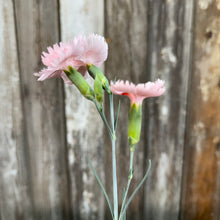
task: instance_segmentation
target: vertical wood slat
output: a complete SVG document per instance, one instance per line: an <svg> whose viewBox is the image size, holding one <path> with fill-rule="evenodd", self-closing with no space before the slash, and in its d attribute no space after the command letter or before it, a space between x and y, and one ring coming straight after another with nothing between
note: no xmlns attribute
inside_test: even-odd
<svg viewBox="0 0 220 220"><path fill-rule="evenodd" d="M59 40L58 9L58 5L56 0L39 1L33 0L14 0L15 8L19 63L20 65L20 75L24 113L23 111L25 129L24 136L26 142L25 149L27 153L29 167L27 166L25 172L29 172L31 191L34 213L33 212L34 219L56 220L65 219L69 219L69 212L68 208L69 204L68 180L67 173L64 125L63 96L63 90L61 80L50 80L43 82L37 82L37 78L33 76L33 72L38 72L42 66L40 59L41 51L46 50L46 46L51 45Z"/></svg>
<svg viewBox="0 0 220 220"><path fill-rule="evenodd" d="M104 196L88 164L88 156L90 157L93 165L104 184L104 176L103 169L104 157L103 124L95 108L94 104L84 98L77 90L74 86L67 86L64 87L66 96L65 105L67 124L68 159L70 174L71 193L73 213L73 219L89 219L102 220L104 212ZM60 0L61 24L61 35L63 41L67 41L80 34L97 33L103 35L104 18L103 12L104 0L78 0L74 1L70 0ZM88 78L88 80L91 85L93 80Z"/></svg>
<svg viewBox="0 0 220 220"><path fill-rule="evenodd" d="M23 219L32 219L31 212L31 207L29 185L27 173L25 172L26 166L26 154L24 148L22 134L22 109L20 93L18 63L16 45L16 39L14 26L13 7L13 1L6 1L0 0L0 55L1 53L0 62L0 98L1 102L0 107L0 179L0 219L14 220Z"/></svg>
<svg viewBox="0 0 220 220"><path fill-rule="evenodd" d="M189 119L186 127L187 132L185 148L185 162L186 167L184 172L183 193L184 194L182 219L197 219L218 220L220 217L219 206L220 208L220 187L219 183L220 171L220 113L220 44L220 11L218 1L208 2L196 1L195 26L194 59L193 64L194 66L191 90L192 90L189 101Z"/></svg>
<svg viewBox="0 0 220 220"><path fill-rule="evenodd" d="M180 209L179 204L181 192L181 186L184 138L186 114L186 109L188 85L188 81L190 74L191 48L193 16L193 1L165 1L157 0L155 1L149 1L148 32L148 70L153 80L159 77L165 80L167 90L164 96L159 99L152 99L148 104L148 128L146 132L147 149L146 153L152 160L152 167L149 178L146 183L145 204L145 219L158 220L174 220L178 219Z"/></svg>
<svg viewBox="0 0 220 220"><path fill-rule="evenodd" d="M117 79L128 80L136 83L145 82L147 77L146 72L147 67L146 63L147 21L147 8L146 1L141 0L135 1L127 1L107 0L105 7L105 35L109 41L109 56L105 66L106 68L107 77L112 80L116 77ZM129 172L129 151L127 136L128 113L130 106L129 99L126 97L119 97L115 96L115 110L120 98L121 106L120 115L117 128L117 139L116 143L118 172L119 196L119 207L121 204L123 190L126 186ZM144 157L144 145L143 136L136 147L134 162L134 174L129 194L129 196L143 176L143 165L146 171L146 160ZM128 219L143 219L143 188L142 188L130 205L127 215ZM108 168L111 166L111 144L109 138L106 138L106 160L105 164L106 182L106 186L110 195L112 195L111 169ZM109 107L108 102L106 99L106 111ZM105 219L111 219L108 214ZM142 136L145 133L142 130Z"/></svg>

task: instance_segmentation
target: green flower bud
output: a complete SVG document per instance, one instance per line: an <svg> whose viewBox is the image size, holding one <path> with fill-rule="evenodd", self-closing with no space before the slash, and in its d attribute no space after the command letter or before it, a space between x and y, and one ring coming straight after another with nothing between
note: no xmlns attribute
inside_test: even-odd
<svg viewBox="0 0 220 220"><path fill-rule="evenodd" d="M98 76L95 77L94 86L94 90L96 99L100 105L101 108L103 101L103 91L102 84Z"/></svg>
<svg viewBox="0 0 220 220"><path fill-rule="evenodd" d="M90 75L95 79L96 76L99 77L100 80L104 89L109 93L107 94L111 94L110 86L108 81L106 77L104 75L99 68L92 64L88 64L87 67L87 69Z"/></svg>
<svg viewBox="0 0 220 220"><path fill-rule="evenodd" d="M139 104L133 103L130 108L129 112L129 116L128 133L128 139L131 152L132 151L134 151L135 145L139 142L140 138L141 129L142 113L142 108L141 104Z"/></svg>
<svg viewBox="0 0 220 220"><path fill-rule="evenodd" d="M92 101L95 99L95 95L93 90L89 85L81 74L74 68L70 66L68 66L68 70L64 70L67 76L70 80L79 90L82 95L86 98Z"/></svg>

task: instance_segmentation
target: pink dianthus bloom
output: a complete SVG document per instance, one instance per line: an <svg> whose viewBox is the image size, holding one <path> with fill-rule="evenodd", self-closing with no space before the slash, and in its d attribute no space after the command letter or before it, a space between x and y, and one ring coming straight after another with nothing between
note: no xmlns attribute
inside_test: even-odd
<svg viewBox="0 0 220 220"><path fill-rule="evenodd" d="M144 84L140 84L136 85L127 81L126 82L119 80L114 83L111 80L111 90L113 94L120 95L124 95L129 97L131 101L131 104L135 103L137 104L141 104L144 99L150 97L156 97L161 95L165 92L164 81L159 79L154 82L148 82Z"/></svg>
<svg viewBox="0 0 220 220"><path fill-rule="evenodd" d="M92 64L98 67L100 67L103 62L107 59L108 51L108 46L105 40L105 38L99 35L95 34L91 34L87 37L81 37L84 45L84 49L83 54L81 57L78 57L79 60L77 61L81 62L81 64L85 66L88 64Z"/></svg>
<svg viewBox="0 0 220 220"><path fill-rule="evenodd" d="M34 73L34 75L39 77L37 81L42 81L49 78L62 77L65 83L72 84L66 75L63 70L68 69L68 66L72 66L85 77L87 74L86 64L93 64L99 67L107 58L108 52L108 46L105 40L101 35L91 34L87 37L81 35L75 38L69 42L61 42L58 44L54 44L53 47L47 47L48 52L43 52L41 57L43 64L48 67L43 69L38 73Z"/></svg>

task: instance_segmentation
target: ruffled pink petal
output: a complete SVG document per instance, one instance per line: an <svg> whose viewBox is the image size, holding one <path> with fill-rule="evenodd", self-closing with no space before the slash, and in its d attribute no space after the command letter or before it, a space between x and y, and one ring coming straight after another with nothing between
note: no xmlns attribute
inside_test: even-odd
<svg viewBox="0 0 220 220"><path fill-rule="evenodd" d="M84 53L80 59L80 60L86 64L93 64L99 67L107 58L108 52L108 46L105 40L105 38L99 35L95 34L91 34L86 38L84 38L84 46L85 50Z"/></svg>
<svg viewBox="0 0 220 220"><path fill-rule="evenodd" d="M114 84L111 80L111 91L115 94L122 95L124 93L133 93L134 89L135 91L135 86L134 84L127 81L125 82L121 80L116 81Z"/></svg>
<svg viewBox="0 0 220 220"><path fill-rule="evenodd" d="M108 46L104 38L104 37L95 34L91 34L87 37L80 35L69 42L60 42L59 44L55 44L51 47L47 47L47 52L42 52L42 56L41 56L43 64L48 67L33 75L40 77L37 79L40 81L50 78L58 77L62 77L66 83L71 83L67 79L63 70L68 69L68 66L71 66L75 68L85 77L87 76L87 72L86 67L87 64L93 64L99 66L106 60L108 51Z"/></svg>
<svg viewBox="0 0 220 220"><path fill-rule="evenodd" d="M41 70L39 73L34 73L34 75L39 77L38 80L39 81L44 81L46 79L55 78L62 77L62 79L63 79L65 83L69 84L73 84L72 83L66 75L62 70L56 70L48 68L46 69Z"/></svg>
<svg viewBox="0 0 220 220"><path fill-rule="evenodd" d="M34 73L34 75L39 77L38 80L38 81L42 81L46 79L58 77L62 76L61 75L62 70L58 70L49 68L45 68L43 69L38 73Z"/></svg>
<svg viewBox="0 0 220 220"><path fill-rule="evenodd" d="M136 87L136 95L138 96L142 96L146 98L149 97L154 97L162 95L165 91L164 83L165 82L159 79L157 81L153 82L148 82L144 84L138 84Z"/></svg>
<svg viewBox="0 0 220 220"><path fill-rule="evenodd" d="M41 57L44 65L53 68L61 69L65 69L69 66L67 65L72 65L75 58L82 55L84 50L83 45L77 44L76 40L71 41L73 42L62 43L62 41L59 45L57 44L53 45L53 49L52 47L47 47L48 53L44 52L43 52Z"/></svg>
<svg viewBox="0 0 220 220"><path fill-rule="evenodd" d="M115 82L116 83L111 82L111 90L113 94L121 95L125 95L129 97L131 99L131 103L142 103L142 101L146 98L150 97L154 97L162 95L165 92L164 81L163 81L159 79L157 81L153 82L148 82L144 84L142 84L134 85L134 84L127 81L126 82L119 80Z"/></svg>

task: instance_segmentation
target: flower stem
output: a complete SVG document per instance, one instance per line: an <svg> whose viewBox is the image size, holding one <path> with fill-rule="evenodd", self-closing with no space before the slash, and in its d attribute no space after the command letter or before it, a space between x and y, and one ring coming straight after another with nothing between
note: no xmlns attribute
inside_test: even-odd
<svg viewBox="0 0 220 220"><path fill-rule="evenodd" d="M128 181L124 196L123 198L122 205L120 213L119 220L122 218L123 220L123 218L126 214L126 213L125 211L122 217L122 211L124 208L126 200L130 185L133 175L133 163L134 151L130 151L130 161L129 170Z"/></svg>
<svg viewBox="0 0 220 220"><path fill-rule="evenodd" d="M113 133L110 127L109 126L109 125L104 114L103 113L103 112L100 108L97 102L95 100L94 102L96 107L105 125L112 140L113 138Z"/></svg>
<svg viewBox="0 0 220 220"><path fill-rule="evenodd" d="M114 116L114 109L113 100L113 96L112 92L109 96L110 104L110 116L111 120L112 134L111 140L112 144L112 166L113 184L113 192L114 210L114 220L118 220L118 202L117 185L117 178L116 161L116 153L115 144L116 138L115 133Z"/></svg>

